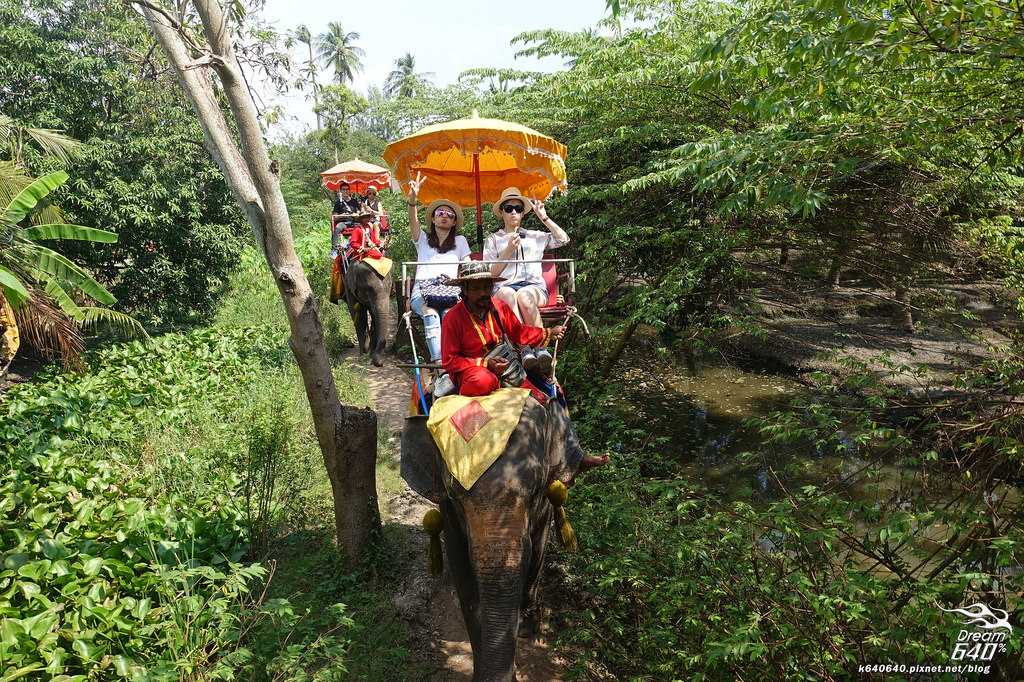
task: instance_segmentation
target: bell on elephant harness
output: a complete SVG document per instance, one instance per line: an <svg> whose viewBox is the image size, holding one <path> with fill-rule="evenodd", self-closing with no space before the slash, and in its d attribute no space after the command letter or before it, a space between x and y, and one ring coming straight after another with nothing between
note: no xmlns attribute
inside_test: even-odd
<svg viewBox="0 0 1024 682"><path fill-rule="evenodd" d="M424 528L430 537L428 552L428 570L429 574L436 577L440 575L443 571L443 559L441 541L440 536L443 530L443 519L441 513L438 509L434 508L427 511L424 516L422 523Z"/></svg>

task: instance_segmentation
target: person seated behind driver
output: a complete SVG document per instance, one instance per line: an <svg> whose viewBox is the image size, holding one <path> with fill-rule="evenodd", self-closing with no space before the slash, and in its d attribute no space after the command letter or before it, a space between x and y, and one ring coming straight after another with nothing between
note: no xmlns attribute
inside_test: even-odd
<svg viewBox="0 0 1024 682"><path fill-rule="evenodd" d="M356 217L361 207L359 200L350 193L348 183L341 182L333 207L332 214L340 219L334 223L332 231L332 249L338 249L340 238L342 234L347 238L352 226L356 224Z"/></svg>
<svg viewBox="0 0 1024 682"><path fill-rule="evenodd" d="M476 261L461 261L457 278L449 281L461 287L461 299L446 315L442 323L442 365L457 386L459 394L465 396L481 396L490 394L499 388L501 375L508 367L509 361L503 358L486 358L487 354L506 336L513 343L544 348L550 340L563 338L565 327L560 325L549 328L534 327L522 324L506 303L492 296L493 284L504 280L492 274L489 265ZM570 425L569 438L573 449L580 458L579 472L607 463L609 457L584 454ZM543 403L549 399L526 379L521 387L531 389L531 395Z"/></svg>
<svg viewBox="0 0 1024 682"><path fill-rule="evenodd" d="M496 263L490 266L493 274L506 278L505 283L495 288L494 296L506 303L517 317L525 324L536 326L541 324L540 308L548 299L548 291L543 278L541 261L546 250L559 248L569 243L569 235L548 216L543 202L530 199L513 186L504 190L491 209L501 222L500 229L486 238L483 248L483 261L517 261L512 263ZM547 374L551 372L552 356L546 349L525 347L523 351L523 364L527 370ZM523 229L522 222L531 211L549 231Z"/></svg>

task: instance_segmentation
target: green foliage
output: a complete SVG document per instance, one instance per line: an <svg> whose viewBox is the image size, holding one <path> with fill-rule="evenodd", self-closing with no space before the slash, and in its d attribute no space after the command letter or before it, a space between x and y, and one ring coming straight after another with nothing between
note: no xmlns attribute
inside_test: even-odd
<svg viewBox="0 0 1024 682"><path fill-rule="evenodd" d="M88 356L88 368L81 374L46 373L1 395L0 452L6 474L0 481L0 539L0 671L7 676L22 668L50 678L58 676L232 679L340 679L350 674L403 671L408 655L401 643L404 632L382 596L366 587L366 579L342 573L333 543L332 498L297 371L292 364L277 290L254 249L249 249L227 300L241 302L214 327L106 348ZM307 267L326 259L324 234L309 229L296 246ZM369 393L356 378L340 369L335 376L346 401L365 405ZM281 534L304 538L302 551L278 545ZM254 553L268 553L266 564L251 564Z"/></svg>
<svg viewBox="0 0 1024 682"><path fill-rule="evenodd" d="M5 0L0 3L0 53L18 58L0 58L0 111L29 127L58 130L85 143L66 163L73 180L55 197L68 218L57 222L77 223L115 232L121 237L116 245L101 250L68 243L62 251L74 261L85 265L118 298L120 308L155 323L195 320L209 316L248 233L223 180L200 142L203 135L187 102L177 95L177 85L158 51L150 52L151 40L139 17L117 2L70 3L63 0ZM22 159L36 175L53 170L52 163L27 146Z"/></svg>
<svg viewBox="0 0 1024 682"><path fill-rule="evenodd" d="M960 375L955 398L924 399L926 409L917 412L922 397L885 383L855 362L839 375L815 374L816 387L784 408L748 421L751 450L711 464L734 482L761 472L769 483L760 495L734 487L728 496L693 480L684 442L662 436L679 428L670 423L624 423L590 399L575 413L583 435L619 445L610 465L591 473L570 495L568 507L584 548L582 554L558 557L569 607L563 610L561 643L576 661L572 670L580 679L738 679L767 674L773 679L846 679L865 661L916 662L947 661L960 623L938 609L981 600L1019 615L1024 577L1008 566L1020 566L1019 501L1005 482L1020 480L1022 427L1020 412L999 403L993 391L1017 392L1021 374L1020 358L1010 355ZM1020 632L995 662L1005 680L1019 677ZM622 384L607 386L603 404L630 396Z"/></svg>

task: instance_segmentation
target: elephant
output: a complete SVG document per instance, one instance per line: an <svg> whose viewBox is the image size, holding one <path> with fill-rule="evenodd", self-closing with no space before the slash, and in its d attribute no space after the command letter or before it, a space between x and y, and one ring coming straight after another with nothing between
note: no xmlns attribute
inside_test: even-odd
<svg viewBox="0 0 1024 682"><path fill-rule="evenodd" d="M393 280L389 277L382 277L370 266L360 261L349 263L345 277L344 296L356 329L360 353L369 353L373 365L379 367L383 365L382 356L385 348L386 338L389 321L391 288ZM367 336L368 314L370 328Z"/></svg>
<svg viewBox="0 0 1024 682"><path fill-rule="evenodd" d="M516 646L523 617L532 613L544 560L548 532L553 520L553 508L547 497L548 486L555 478L571 486L583 456L565 407L553 399L544 406L531 397L526 400L520 421L510 436L505 451L467 491L449 473L425 425L425 417L408 417L402 437L402 473L413 489L440 503L447 560L456 588L473 653L475 682L510 682L515 679ZM437 491L437 479L443 481L445 490Z"/></svg>

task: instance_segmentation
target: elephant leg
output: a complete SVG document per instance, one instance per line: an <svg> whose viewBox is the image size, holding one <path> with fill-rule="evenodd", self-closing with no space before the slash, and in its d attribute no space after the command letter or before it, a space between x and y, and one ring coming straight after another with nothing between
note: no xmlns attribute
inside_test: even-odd
<svg viewBox="0 0 1024 682"><path fill-rule="evenodd" d="M544 566L546 551L547 536L551 526L553 514L550 504L545 497L540 497L533 511L532 518L534 525L531 535L531 546L532 550L526 570L526 576L521 607L522 621L520 637L533 637L539 625L537 621L537 595L540 583L539 578Z"/></svg>
<svg viewBox="0 0 1024 682"><path fill-rule="evenodd" d="M367 333L368 317L368 312L366 304L361 302L357 304L356 315L354 319L355 323L357 336L360 352L364 354L369 351L369 337Z"/></svg>
<svg viewBox="0 0 1024 682"><path fill-rule="evenodd" d="M526 504L522 498L505 496L466 497L463 501L469 541L469 555L475 572L479 602L477 612L480 630L479 644L474 649L474 681L513 682L515 672L515 659L520 612L528 558L532 551L529 534Z"/></svg>
<svg viewBox="0 0 1024 682"><path fill-rule="evenodd" d="M459 514L449 497L445 496L440 505L444 523L445 546L449 569L455 584L467 632L473 652L479 651L480 645L480 626L477 614L479 599L476 580L471 567L465 526L455 514Z"/></svg>
<svg viewBox="0 0 1024 682"><path fill-rule="evenodd" d="M370 349L371 360L374 365L379 367L383 364L382 357L385 347L389 314L389 302L386 295L386 289L382 288L381 291L375 292L374 298L370 303L370 311L372 319Z"/></svg>

